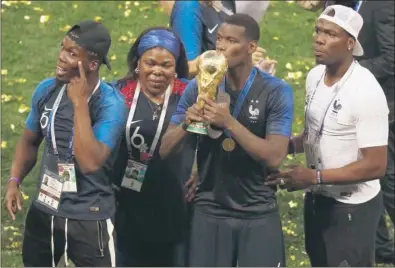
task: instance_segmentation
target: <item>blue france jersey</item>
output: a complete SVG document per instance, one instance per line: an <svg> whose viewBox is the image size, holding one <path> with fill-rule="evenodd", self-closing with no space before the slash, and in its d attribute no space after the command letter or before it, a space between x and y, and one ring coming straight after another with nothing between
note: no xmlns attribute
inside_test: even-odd
<svg viewBox="0 0 395 268"><path fill-rule="evenodd" d="M215 140L204 136L199 137L197 159L198 164L199 182L195 202L197 206L202 205L207 212L219 216L252 217L267 213L276 209L275 189L264 185L264 181L269 171L266 164L255 160L238 144L233 152L227 153L222 149L221 144L225 137L223 136ZM237 120L251 132L258 137L265 138L269 135L281 135L290 138L293 118L293 93L291 87L279 79L261 71L258 71L244 102ZM182 96L176 110L171 119L172 123L178 125L184 121L186 110L196 102L198 91L197 83L195 79L189 83ZM232 114L241 90L231 90L226 84L225 91L231 96L230 110Z"/></svg>
<svg viewBox="0 0 395 268"><path fill-rule="evenodd" d="M115 202L112 187L111 175L112 169L124 129L127 117L127 109L123 97L118 90L101 81L100 86L90 99L89 106L93 133L96 139L110 148L111 154L100 169L88 174L82 174L75 158L74 162L76 171L77 193L63 192L57 213L33 200L33 204L45 212L62 217L83 220L96 220L110 218L115 214ZM33 92L31 110L26 121L26 128L33 132L41 132L43 136L47 138L48 126L51 112L55 101L63 85L58 85L55 78L50 78L41 82ZM54 123L55 137L60 160L65 160L70 153L69 144L73 133L74 107L67 95L63 93L56 115ZM51 140L45 139L45 147L39 174L37 186L39 190L45 168L57 174L57 158L53 152Z"/></svg>

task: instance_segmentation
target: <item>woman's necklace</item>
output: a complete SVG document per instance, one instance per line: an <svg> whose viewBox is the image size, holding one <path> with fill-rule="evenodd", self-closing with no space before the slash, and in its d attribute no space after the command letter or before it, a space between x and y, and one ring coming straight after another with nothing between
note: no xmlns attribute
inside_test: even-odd
<svg viewBox="0 0 395 268"><path fill-rule="evenodd" d="M161 104L157 104L151 101L148 97L148 102L153 112L153 115L152 120L154 121L158 119L159 119L159 115L161 111L162 107L162 105ZM153 106L152 104L153 103Z"/></svg>
<svg viewBox="0 0 395 268"><path fill-rule="evenodd" d="M152 120L154 121L159 119L160 113L162 109L162 104L159 104L151 100L151 99L144 91L144 93L148 100L148 104L149 104L153 113L153 115Z"/></svg>

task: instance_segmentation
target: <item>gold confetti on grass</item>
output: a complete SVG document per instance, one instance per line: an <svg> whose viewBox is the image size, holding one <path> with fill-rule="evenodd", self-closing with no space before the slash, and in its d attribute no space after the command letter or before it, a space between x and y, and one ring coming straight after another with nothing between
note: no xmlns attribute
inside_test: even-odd
<svg viewBox="0 0 395 268"><path fill-rule="evenodd" d="M21 192L23 200L28 200L29 198L29 196L22 191Z"/></svg>
<svg viewBox="0 0 395 268"><path fill-rule="evenodd" d="M291 202L290 200L288 204L290 208L295 208L299 205L297 203L291 200Z"/></svg>
<svg viewBox="0 0 395 268"><path fill-rule="evenodd" d="M121 41L126 42L128 39L128 37L124 35L121 35L119 39L119 41Z"/></svg>
<svg viewBox="0 0 395 268"><path fill-rule="evenodd" d="M1 141L1 147L2 149L7 148L7 141Z"/></svg>
<svg viewBox="0 0 395 268"><path fill-rule="evenodd" d="M27 80L24 78L19 78L14 81L17 83L22 84L26 83Z"/></svg>
<svg viewBox="0 0 395 268"><path fill-rule="evenodd" d="M19 113L24 113L29 111L30 109L27 105L23 104L21 104L18 110Z"/></svg>
<svg viewBox="0 0 395 268"><path fill-rule="evenodd" d="M3 229L6 231L10 230L12 231L16 231L19 229L13 226L5 226Z"/></svg>
<svg viewBox="0 0 395 268"><path fill-rule="evenodd" d="M12 249L16 249L20 248L20 245L21 243L17 241L14 241L14 243L13 241L9 247Z"/></svg>
<svg viewBox="0 0 395 268"><path fill-rule="evenodd" d="M12 95L2 94L1 96L1 100L2 104L3 102L5 103L11 101L13 99Z"/></svg>
<svg viewBox="0 0 395 268"><path fill-rule="evenodd" d="M45 23L49 21L50 17L49 15L43 15L41 16L40 17L40 23Z"/></svg>
<svg viewBox="0 0 395 268"><path fill-rule="evenodd" d="M296 71L298 72L288 72L286 79L296 80L301 78L303 75L304 74L300 71Z"/></svg>
<svg viewBox="0 0 395 268"><path fill-rule="evenodd" d="M66 32L72 27L69 25L65 25L65 26L58 29L62 32Z"/></svg>

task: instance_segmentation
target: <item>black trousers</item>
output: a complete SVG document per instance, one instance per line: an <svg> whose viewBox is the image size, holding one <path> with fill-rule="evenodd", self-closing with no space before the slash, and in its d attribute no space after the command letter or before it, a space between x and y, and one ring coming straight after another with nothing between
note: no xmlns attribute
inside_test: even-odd
<svg viewBox="0 0 395 268"><path fill-rule="evenodd" d="M381 184L383 196L384 205L382 214L377 232L376 247L376 261L379 262L391 263L395 264L394 241L390 238L388 228L386 224L385 217L385 212L386 210L392 221L392 227L394 227L395 221L395 210L394 206L395 202L395 175L394 177L395 169L395 153L394 122L390 125L389 138L388 142L387 167L386 174L381 180Z"/></svg>
<svg viewBox="0 0 395 268"><path fill-rule="evenodd" d="M118 259L117 263L118 267L185 267L183 257L185 254L186 246L184 243L166 242L150 242L140 239L137 237L129 237L117 232L118 236L117 241L117 255Z"/></svg>
<svg viewBox="0 0 395 268"><path fill-rule="evenodd" d="M67 241L67 255L77 267L115 267L115 255L114 228L111 220L90 221L86 221L67 219L60 217L55 217L40 210L31 205L26 217L25 228L22 252L24 267L52 267L53 261L56 267L61 257L65 252Z"/></svg>
<svg viewBox="0 0 395 268"><path fill-rule="evenodd" d="M117 267L188 267L189 237L190 227L188 222L193 210L193 206L188 206L187 216L188 218L186 229L178 230L181 235L170 239L166 239L171 241L164 241L166 238L160 237L150 237L149 239L145 236L146 232L151 232L147 229L143 230L141 226L139 227L133 226L124 210L118 209L116 216L116 224L117 242L116 246L117 254ZM173 230L167 230L172 234L173 234ZM158 219L158 224L160 224L160 219Z"/></svg>
<svg viewBox="0 0 395 268"><path fill-rule="evenodd" d="M278 212L273 213L257 219L220 218L197 212L195 207L195 211L192 222L192 229L190 247L189 265L196 267L237 267L285 267L285 253L283 236L280 216Z"/></svg>
<svg viewBox="0 0 395 268"><path fill-rule="evenodd" d="M312 267L343 267L347 266L356 267L370 267L374 265L375 251L375 242L377 226L381 215L382 199L381 193L372 199L362 204L347 204L339 202L334 199L310 193L306 193L305 200L304 216L305 226L305 247L311 263Z"/></svg>

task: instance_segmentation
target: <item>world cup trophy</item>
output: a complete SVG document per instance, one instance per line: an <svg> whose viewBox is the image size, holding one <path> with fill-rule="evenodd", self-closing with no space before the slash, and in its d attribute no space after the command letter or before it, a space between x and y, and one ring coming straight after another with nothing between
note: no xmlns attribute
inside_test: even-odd
<svg viewBox="0 0 395 268"><path fill-rule="evenodd" d="M205 95L209 98L214 101L216 100L217 91L218 87L227 71L228 67L227 61L223 54L218 52L214 50L210 50L203 53L199 58L197 63L198 71L196 78L198 86L198 94L197 103L198 107L202 109L205 103L203 99L200 98L200 96ZM198 134L204 135L208 135L208 122L192 122L187 126L187 131Z"/></svg>

